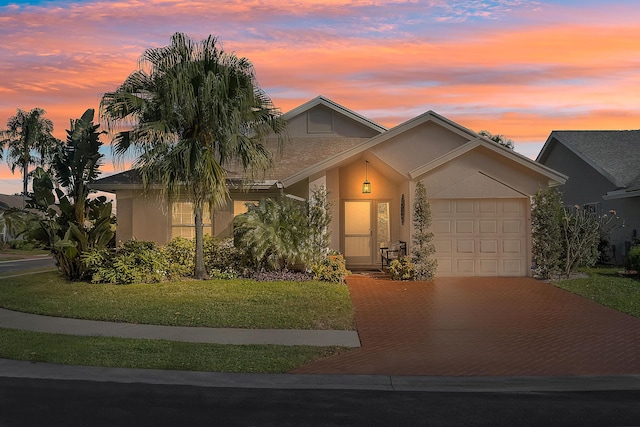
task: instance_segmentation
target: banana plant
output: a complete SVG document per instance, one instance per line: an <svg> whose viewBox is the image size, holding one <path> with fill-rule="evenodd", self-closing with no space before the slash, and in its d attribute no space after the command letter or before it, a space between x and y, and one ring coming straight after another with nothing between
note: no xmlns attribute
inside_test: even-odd
<svg viewBox="0 0 640 427"><path fill-rule="evenodd" d="M37 168L33 174L33 191L30 195L27 207L38 210L42 213L40 225L47 235L49 247L57 262L60 271L70 280L80 280L86 278L91 272L82 262L81 255L94 249L105 247L115 235L115 218L112 214L112 204L103 196L90 198L89 184L99 176L100 159L104 156L98 151L102 144L99 139L98 125L93 124L94 110L88 109L81 118L71 122L71 127L67 132L67 141L55 155L53 163L53 177L42 168Z"/></svg>

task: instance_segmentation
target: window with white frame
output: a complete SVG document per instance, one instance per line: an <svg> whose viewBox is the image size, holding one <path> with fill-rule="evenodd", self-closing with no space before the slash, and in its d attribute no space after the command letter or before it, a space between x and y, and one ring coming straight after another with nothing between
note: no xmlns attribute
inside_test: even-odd
<svg viewBox="0 0 640 427"><path fill-rule="evenodd" d="M195 237L195 219L193 211L193 203L189 202L176 202L172 204L171 225L171 238L182 237L192 239ZM205 235L212 235L212 216L210 207L208 203L206 203L203 208L203 230Z"/></svg>

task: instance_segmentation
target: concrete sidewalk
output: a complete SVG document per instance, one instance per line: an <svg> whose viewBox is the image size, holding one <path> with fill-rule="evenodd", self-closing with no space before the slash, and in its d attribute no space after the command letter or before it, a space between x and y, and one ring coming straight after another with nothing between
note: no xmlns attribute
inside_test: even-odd
<svg viewBox="0 0 640 427"><path fill-rule="evenodd" d="M84 336L103 336L125 338L164 340L203 343L246 345L249 344L298 346L296 345L359 347L360 343L357 331L329 330L297 330L263 329L219 328L162 326L83 320L53 317L30 314L3 309L0 309L0 327L49 333Z"/></svg>

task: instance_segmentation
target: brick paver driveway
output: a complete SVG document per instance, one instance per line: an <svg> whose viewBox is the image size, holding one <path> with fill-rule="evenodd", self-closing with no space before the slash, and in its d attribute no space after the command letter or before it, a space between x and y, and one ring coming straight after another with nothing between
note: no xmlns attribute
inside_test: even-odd
<svg viewBox="0 0 640 427"><path fill-rule="evenodd" d="M433 282L400 282L362 275L348 277L348 284L355 309L357 325L362 347L346 353L314 362L296 369L296 373L465 376L474 375L504 376L599 375L640 374L640 319L623 314L549 285L529 278L438 278Z"/></svg>

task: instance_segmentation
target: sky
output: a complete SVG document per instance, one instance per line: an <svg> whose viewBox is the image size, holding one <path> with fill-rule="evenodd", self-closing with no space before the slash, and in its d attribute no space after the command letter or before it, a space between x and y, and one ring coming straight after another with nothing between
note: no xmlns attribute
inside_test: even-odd
<svg viewBox="0 0 640 427"><path fill-rule="evenodd" d="M475 131L486 130L514 140L517 152L534 159L552 130L602 130L640 129L640 10L637 0L388 0L116 0L80 0L14 1L0 0L0 130L17 109L43 108L54 123L54 135L64 140L70 119L80 117L87 108L98 108L101 94L115 90L136 67L143 50L168 45L172 34L179 31L196 40L216 35L224 50L249 59L255 67L259 84L284 113L320 94L385 126L392 127L430 110ZM3 159L0 166L0 194L21 192L19 170L13 176ZM103 176L127 167L112 160L107 147Z"/></svg>

